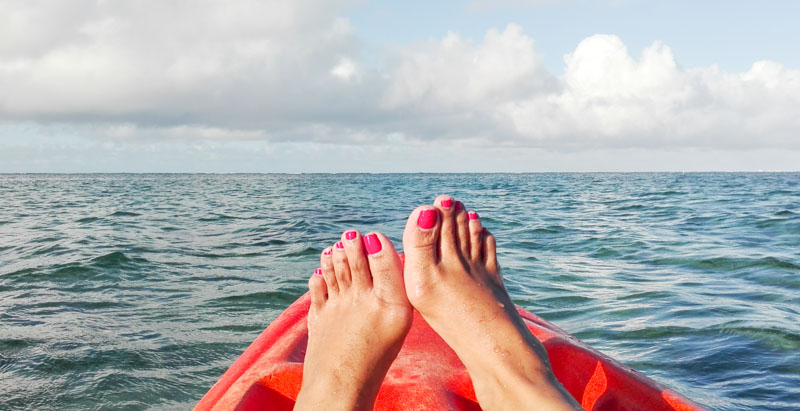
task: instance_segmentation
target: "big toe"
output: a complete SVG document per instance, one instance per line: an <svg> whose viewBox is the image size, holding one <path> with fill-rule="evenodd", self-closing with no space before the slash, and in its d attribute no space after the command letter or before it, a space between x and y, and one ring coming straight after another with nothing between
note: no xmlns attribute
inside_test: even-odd
<svg viewBox="0 0 800 411"><path fill-rule="evenodd" d="M438 210L431 206L420 206L411 213L406 225L403 236L403 247L405 255L405 265L413 265L417 268L422 268L431 266L436 264L437 260L437 250L441 223Z"/></svg>
<svg viewBox="0 0 800 411"><path fill-rule="evenodd" d="M371 233L363 236L363 244L368 260L369 268L372 278L373 290L384 301L408 305L403 278L403 265L399 256L392 242L383 233Z"/></svg>

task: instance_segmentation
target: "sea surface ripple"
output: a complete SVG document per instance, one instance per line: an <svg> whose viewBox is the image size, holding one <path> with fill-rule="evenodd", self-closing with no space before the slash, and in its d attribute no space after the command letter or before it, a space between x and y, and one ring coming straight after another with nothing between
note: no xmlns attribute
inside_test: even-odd
<svg viewBox="0 0 800 411"><path fill-rule="evenodd" d="M412 209L442 193L452 194L480 213L484 224L498 237L499 255L509 290L516 303L563 328L594 347L712 409L790 410L800 408L800 174L663 173L600 174L180 175L0 175L0 409L190 409L244 349L288 305L305 292L307 278L318 264L318 254L348 228L384 231L399 247L404 220Z"/></svg>

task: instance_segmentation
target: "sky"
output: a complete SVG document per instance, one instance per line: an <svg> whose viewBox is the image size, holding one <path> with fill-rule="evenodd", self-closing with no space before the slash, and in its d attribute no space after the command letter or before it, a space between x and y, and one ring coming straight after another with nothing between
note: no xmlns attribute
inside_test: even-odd
<svg viewBox="0 0 800 411"><path fill-rule="evenodd" d="M800 24L800 1L492 0L441 1L261 0L146 0L131 2L97 0L0 0L0 172L531 172L558 171L800 171Z"/></svg>

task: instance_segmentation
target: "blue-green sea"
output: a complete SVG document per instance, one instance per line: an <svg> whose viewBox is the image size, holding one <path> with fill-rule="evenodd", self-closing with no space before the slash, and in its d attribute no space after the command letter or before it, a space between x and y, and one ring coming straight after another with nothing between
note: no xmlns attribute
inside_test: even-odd
<svg viewBox="0 0 800 411"><path fill-rule="evenodd" d="M139 175L0 175L0 409L64 410L81 409L190 409L246 347L289 304L302 295L322 248L337 240L343 229L382 230L401 248L400 240L407 213L441 193L451 194L479 212L485 225L496 234L507 287L517 304L549 320L594 347L712 409L793 410L800 408L800 174L724 173L568 174L537 174Z"/></svg>

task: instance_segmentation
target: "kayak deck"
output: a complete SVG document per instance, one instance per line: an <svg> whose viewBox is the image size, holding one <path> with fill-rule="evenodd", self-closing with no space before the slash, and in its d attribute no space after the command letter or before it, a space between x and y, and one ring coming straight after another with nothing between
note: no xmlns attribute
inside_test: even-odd
<svg viewBox="0 0 800 411"><path fill-rule="evenodd" d="M258 409L291 410L301 386L303 362L307 343L307 316L310 300L307 293L286 309L247 349L222 376L196 406L194 410L254 410ZM570 394L587 410L702 410L701 406L587 346L550 323L517 307L527 326L547 350L554 373ZM398 356L389 370L376 399L375 410L421 410L442 409L479 410L470 378L464 366L450 347L437 335L415 310L411 329Z"/></svg>

